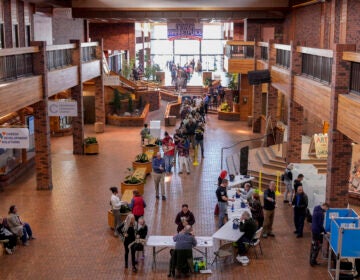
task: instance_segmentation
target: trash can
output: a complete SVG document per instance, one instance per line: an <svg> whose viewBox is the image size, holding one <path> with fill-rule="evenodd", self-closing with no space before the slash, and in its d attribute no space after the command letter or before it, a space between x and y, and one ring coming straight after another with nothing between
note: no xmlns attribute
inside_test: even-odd
<svg viewBox="0 0 360 280"><path fill-rule="evenodd" d="M253 116L248 116L248 126L251 127L252 126Z"/></svg>
<svg viewBox="0 0 360 280"><path fill-rule="evenodd" d="M95 133L103 133L104 131L104 123L102 122L95 122L94 127Z"/></svg>

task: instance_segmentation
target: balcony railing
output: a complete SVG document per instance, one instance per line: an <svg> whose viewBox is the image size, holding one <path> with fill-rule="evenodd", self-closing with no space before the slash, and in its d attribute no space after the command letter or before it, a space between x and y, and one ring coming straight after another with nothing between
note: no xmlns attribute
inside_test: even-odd
<svg viewBox="0 0 360 280"><path fill-rule="evenodd" d="M119 73L122 67L122 62L121 53L116 53L118 54L111 55L108 57L107 58L109 69L110 70L114 72Z"/></svg>
<svg viewBox="0 0 360 280"><path fill-rule="evenodd" d="M47 54L47 68L49 71L62 68L67 67L72 65L72 49L58 49L60 50L48 51Z"/></svg>
<svg viewBox="0 0 360 280"><path fill-rule="evenodd" d="M351 65L351 74L350 87L350 91L359 95L360 95L360 63L354 62L352 62Z"/></svg>
<svg viewBox="0 0 360 280"><path fill-rule="evenodd" d="M323 83L330 84L331 82L333 54L332 50L321 49L302 47L297 47L297 51L302 53L302 74L315 80L317 80Z"/></svg>
<svg viewBox="0 0 360 280"><path fill-rule="evenodd" d="M96 52L96 51L98 44L97 42L94 42L90 43L83 43L81 44L82 50L82 59L81 57L82 62L87 62L92 61L97 59Z"/></svg>
<svg viewBox="0 0 360 280"><path fill-rule="evenodd" d="M260 56L261 60L268 61L268 47L262 46L260 47L261 51Z"/></svg>
<svg viewBox="0 0 360 280"><path fill-rule="evenodd" d="M278 45L274 48L276 48L276 58L276 62L275 62L277 66L280 66L285 68L288 69L290 68L290 51L289 49L281 48L277 48L280 45Z"/></svg>
<svg viewBox="0 0 360 280"><path fill-rule="evenodd" d="M228 58L235 59L249 59L254 58L254 42L234 41L228 41L226 46L225 49L225 54Z"/></svg>
<svg viewBox="0 0 360 280"><path fill-rule="evenodd" d="M14 80L26 76L30 76L34 74L33 67L33 53L38 52L38 48L32 47L28 48L6 49L0 50L0 82L2 82L10 80Z"/></svg>

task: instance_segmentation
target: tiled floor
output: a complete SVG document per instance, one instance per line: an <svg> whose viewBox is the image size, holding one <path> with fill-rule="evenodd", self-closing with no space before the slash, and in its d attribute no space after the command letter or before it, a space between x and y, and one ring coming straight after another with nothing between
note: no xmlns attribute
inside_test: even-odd
<svg viewBox="0 0 360 280"><path fill-rule="evenodd" d="M139 264L139 272L135 274L129 270L124 269L123 244L114 237L107 224L107 212L109 208L110 186L119 185L136 154L141 153L139 128L121 128L108 126L105 133L96 135L100 144L100 154L93 156L76 156L72 154L72 137L52 138L53 191L36 191L35 176L30 172L0 193L0 214L6 215L8 208L11 204L16 204L23 219L30 223L37 238L27 247L20 246L13 256L0 256L0 279L163 279L167 279L169 252L165 250L159 254L157 270L153 271L151 267L151 250L147 248L145 260ZM197 235L210 236L216 231L216 218L212 215L216 200L215 196L216 182L220 169L220 148L240 139L246 139L251 135L245 123L219 121L214 114L208 117L206 126L205 157L197 167L192 167L191 174L175 175L168 179L166 185L167 201L156 201L152 179L148 176L144 195L147 205L145 216L151 235L172 235L176 233L175 216L180 209L182 203L188 203L196 218L195 231ZM252 256L249 266L242 267L238 264L227 264L211 267L213 273L209 275L197 275L192 277L200 279L328 279L326 264L313 268L309 266L310 231L306 223L304 238L296 239L293 233L292 208L283 204L280 196L274 226L276 237L262 240L264 255L255 260ZM85 128L89 136L94 134L92 125ZM152 113L150 117L156 119L156 113ZM214 249L209 253L212 261ZM219 246L217 241L214 250ZM171 134L174 129L168 129Z"/></svg>

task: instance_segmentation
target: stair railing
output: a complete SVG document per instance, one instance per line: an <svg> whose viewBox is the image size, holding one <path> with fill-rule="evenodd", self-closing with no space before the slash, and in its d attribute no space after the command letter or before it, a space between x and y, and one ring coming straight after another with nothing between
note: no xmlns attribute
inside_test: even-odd
<svg viewBox="0 0 360 280"><path fill-rule="evenodd" d="M222 147L221 150L221 171L223 168L223 158L224 150L226 150L234 148L234 147L247 142L251 142L256 141L263 140L270 135L273 135L271 134L266 134L262 136L261 137L248 139L239 141L231 145L226 147Z"/></svg>

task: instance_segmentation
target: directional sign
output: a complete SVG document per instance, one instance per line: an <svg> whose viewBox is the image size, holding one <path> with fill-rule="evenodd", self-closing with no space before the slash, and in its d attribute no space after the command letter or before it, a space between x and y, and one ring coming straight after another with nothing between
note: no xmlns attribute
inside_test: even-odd
<svg viewBox="0 0 360 280"><path fill-rule="evenodd" d="M77 102L72 100L59 100L55 101L48 101L48 112L49 116L78 116L77 106Z"/></svg>

